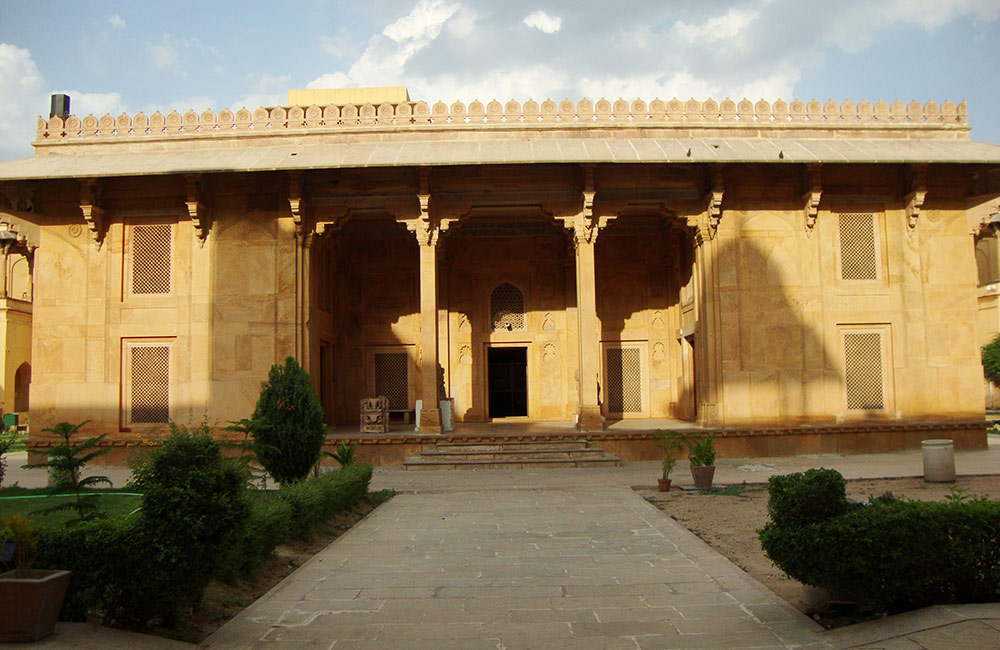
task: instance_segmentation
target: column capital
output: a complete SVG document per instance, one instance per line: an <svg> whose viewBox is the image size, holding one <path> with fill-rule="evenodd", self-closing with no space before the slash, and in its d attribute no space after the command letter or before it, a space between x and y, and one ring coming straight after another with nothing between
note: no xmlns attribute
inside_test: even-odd
<svg viewBox="0 0 1000 650"><path fill-rule="evenodd" d="M906 168L907 184L909 191L905 198L908 233L911 234L915 228L927 194L927 183L926 178L927 164L911 164Z"/></svg>

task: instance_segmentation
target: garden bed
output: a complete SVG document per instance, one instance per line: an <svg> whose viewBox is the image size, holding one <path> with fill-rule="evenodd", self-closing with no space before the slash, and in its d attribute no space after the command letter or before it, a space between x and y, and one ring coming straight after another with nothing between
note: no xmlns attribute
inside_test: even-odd
<svg viewBox="0 0 1000 650"><path fill-rule="evenodd" d="M802 602L802 587L800 583L786 576L765 555L755 532L768 522L766 485L750 485L706 493L673 490L668 493L660 493L653 487L635 487L636 491L648 501L690 530L746 572L799 610L813 617L827 628L864 620L864 612L845 613L836 611L814 612ZM921 478L888 479L848 481L847 495L861 500L891 492L894 496L926 501L944 501L954 487L970 494L989 494L995 499L1000 498L1000 476L960 477L954 484L928 483Z"/></svg>

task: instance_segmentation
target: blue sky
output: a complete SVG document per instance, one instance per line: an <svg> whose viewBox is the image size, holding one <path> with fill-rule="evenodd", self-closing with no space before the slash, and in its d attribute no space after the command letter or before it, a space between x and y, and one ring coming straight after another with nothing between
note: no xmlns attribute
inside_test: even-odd
<svg viewBox="0 0 1000 650"><path fill-rule="evenodd" d="M689 0L619 3L599 1L382 0L378 2L306 0L282 6L274 2L71 2L2 0L0 12L0 160L30 155L36 115L47 113L50 93L69 92L75 114L128 113L284 104L291 88L390 85L408 85L412 99L454 101L561 98L715 98L853 100L968 100L973 139L1000 145L1000 0L717 0L697 4Z"/></svg>

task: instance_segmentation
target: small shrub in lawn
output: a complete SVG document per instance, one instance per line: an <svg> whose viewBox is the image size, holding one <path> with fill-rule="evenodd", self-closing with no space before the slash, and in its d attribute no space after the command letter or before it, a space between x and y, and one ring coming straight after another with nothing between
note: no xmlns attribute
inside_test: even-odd
<svg viewBox="0 0 1000 650"><path fill-rule="evenodd" d="M824 470L807 479L802 475L782 478L771 483L772 521L758 532L765 553L784 572L803 583L851 596L858 601L892 612L938 604L993 601L1000 597L1000 504L983 499L960 500L947 503L932 503L891 498L873 499L866 505L839 505L843 479ZM793 497L813 494L815 502L807 508L795 507ZM834 511L827 517L820 508L824 503Z"/></svg>
<svg viewBox="0 0 1000 650"><path fill-rule="evenodd" d="M263 385L251 422L254 450L260 463L274 479L283 484L299 481L306 477L319 458L326 433L323 421L323 410L308 374L292 357L288 357L283 365L272 365L267 381Z"/></svg>
<svg viewBox="0 0 1000 650"><path fill-rule="evenodd" d="M28 464L23 467L30 468L46 468L57 481L51 491L52 495L72 492L75 496L75 501L65 501L40 511L41 515L63 510L76 509L79 518L66 523L76 523L94 518L102 515L97 506L98 495L83 493L83 489L93 487L100 484L113 485L108 477L95 475L83 478L81 474L85 465L94 459L110 452L110 447L101 448L97 446L107 434L102 434L88 439L81 443L74 443L72 438L89 420L76 424L61 422L54 427L41 430L57 435L62 439L61 444L52 447L45 462Z"/></svg>

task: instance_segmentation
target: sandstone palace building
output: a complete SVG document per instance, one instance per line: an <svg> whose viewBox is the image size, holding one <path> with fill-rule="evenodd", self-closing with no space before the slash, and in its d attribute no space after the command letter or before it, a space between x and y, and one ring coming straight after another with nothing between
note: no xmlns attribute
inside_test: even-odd
<svg viewBox="0 0 1000 650"><path fill-rule="evenodd" d="M292 91L288 106L168 114L39 118L33 157L0 163L0 215L36 225L30 403L32 446L45 448L44 426L90 418L88 429L123 445L166 423L224 422L249 416L270 365L294 355L312 375L329 423L377 448L378 440L358 435L359 400L384 394L397 425L383 439L418 447L448 428L500 422L555 423L637 459L652 428L672 419L717 432L723 453L862 452L918 446L921 438L953 438L960 449L986 445L975 248L1000 218L1000 147L970 141L965 104L678 101L426 103L390 87L347 98L329 91Z"/></svg>

